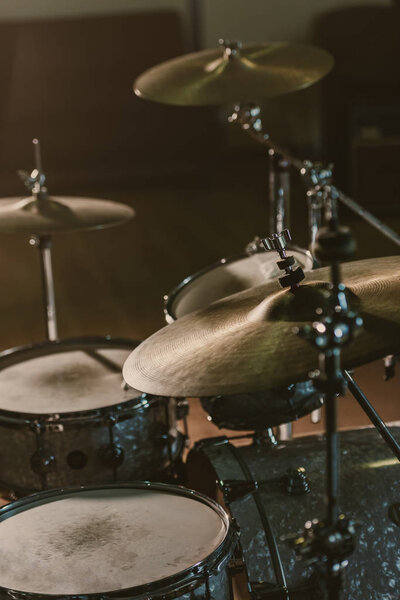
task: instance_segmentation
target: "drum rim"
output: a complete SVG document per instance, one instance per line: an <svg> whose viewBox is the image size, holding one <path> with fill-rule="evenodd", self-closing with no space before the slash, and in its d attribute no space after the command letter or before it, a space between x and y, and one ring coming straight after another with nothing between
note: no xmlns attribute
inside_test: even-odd
<svg viewBox="0 0 400 600"><path fill-rule="evenodd" d="M249 253L243 252L243 253L220 259L213 263L188 276L184 279L174 288L167 294L164 295L163 300L163 310L165 319L168 325L179 319L177 318L173 308L174 303L180 293L185 287L209 272L223 265L239 261L264 252L262 249L261 251ZM305 255L311 260L314 267L314 260L310 251L294 245L292 246L287 246L288 251L295 251Z"/></svg>
<svg viewBox="0 0 400 600"><path fill-rule="evenodd" d="M145 584L124 589L84 594L47 594L22 591L4 587L0 585L0 593L12 594L14 600L39 600L40 598L82 600L105 600L109 598L134 598L138 600L143 597L150 600L153 592L157 592L155 598L175 598L177 594L181 595L202 585L210 574L217 569L219 571L230 558L238 540L238 529L225 510L216 502L202 493L177 485L141 481L133 482L85 486L79 486L60 488L38 492L17 500L5 506L0 509L0 523L13 516L29 509L29 505L39 506L51 502L51 498L61 499L63 496L90 491L116 489L150 489L194 499L204 504L216 512L224 523L227 533L222 541L208 556L187 568L167 577Z"/></svg>
<svg viewBox="0 0 400 600"><path fill-rule="evenodd" d="M63 412L39 413L16 411L0 408L0 422L6 426L28 426L35 422L51 426L74 424L81 422L98 420L102 422L113 412L118 422L127 419L133 411L147 408L154 403L167 400L167 398L140 393L140 395L125 401L101 407L84 410ZM92 336L93 337L71 338L40 342L28 345L11 348L0 352L0 372L15 365L44 356L85 350L85 348L94 350L121 349L132 350L139 345L140 341L121 338L113 338L109 336L102 337ZM123 379L121 369L121 381Z"/></svg>

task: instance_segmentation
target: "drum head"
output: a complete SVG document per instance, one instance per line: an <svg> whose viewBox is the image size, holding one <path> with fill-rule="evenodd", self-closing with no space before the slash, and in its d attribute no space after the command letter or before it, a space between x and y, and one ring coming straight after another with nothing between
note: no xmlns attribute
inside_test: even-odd
<svg viewBox="0 0 400 600"><path fill-rule="evenodd" d="M283 276L277 265L278 255L274 252L268 253L262 252L250 256L246 256L235 259L223 259L218 263L194 275L186 280L171 293L167 300L166 311L170 321L175 320L200 309L204 308L215 301L254 286L261 285L272 279ZM307 252L299 250L290 250L290 254L294 256L298 264L306 271L311 270L313 266L312 256ZM277 280L277 289L279 285Z"/></svg>
<svg viewBox="0 0 400 600"><path fill-rule="evenodd" d="M199 500L194 493L185 495L174 493L172 485L165 490L156 489L114 488L61 493L46 500L35 497L17 512L0 522L0 587L40 594L93 594L121 590L152 583L185 570L205 559L219 547L227 534L227 523L211 505Z"/></svg>
<svg viewBox="0 0 400 600"><path fill-rule="evenodd" d="M4 410L22 413L43 414L76 412L91 410L125 402L140 397L141 393L131 388L127 390L123 389L122 366L130 352L129 350L109 349L98 349L95 354L100 358L111 361L113 368L81 351L61 352L33 358L0 370L0 410Z"/></svg>

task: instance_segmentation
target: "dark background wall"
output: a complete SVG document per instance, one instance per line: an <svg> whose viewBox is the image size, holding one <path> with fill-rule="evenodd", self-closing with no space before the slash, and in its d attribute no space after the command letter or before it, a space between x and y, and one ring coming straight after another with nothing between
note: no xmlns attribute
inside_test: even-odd
<svg viewBox="0 0 400 600"><path fill-rule="evenodd" d="M226 122L226 108L175 108L142 101L132 95L132 82L144 69L188 50L192 44L189 2L122 2L105 2L2 2L0 11L0 196L24 194L15 170L33 167L31 139L36 136L42 141L43 162L50 192L119 199L135 207L137 215L130 224L104 232L57 235L54 245L54 265L61 336L106 332L143 338L162 325L162 295L188 275L225 255L238 254L255 234L267 234L267 163L265 150ZM347 191L380 189L382 173L390 171L391 194L384 194L391 225L397 228L398 180L398 152L386 152L390 145L396 149L396 127L387 117L383 128L376 127L376 111L364 114L361 130L349 121L357 99L381 98L382 85L386 85L383 110L398 97L393 74L388 68L399 48L395 25L399 13L390 2L363 2L350 11L347 4L329 0L300 3L294 0L251 3L234 0L225 11L226 3L200 2L200 42L210 47L220 35L256 41L315 41L333 51L339 67L321 83L307 90L263 103L264 124L274 139L288 146L299 155L335 160L339 179ZM0 236L0 347L6 347L39 339L43 336L38 259L24 236ZM305 189L293 174L291 230L298 245L309 245ZM352 223L360 246L359 257L396 253L398 249L343 211L343 218ZM373 133L375 157L379 154L380 170L362 167L362 151L358 152L357 188L352 179L353 131ZM378 33L371 39L371 22L377 23ZM359 115L368 102L361 102L357 109Z"/></svg>

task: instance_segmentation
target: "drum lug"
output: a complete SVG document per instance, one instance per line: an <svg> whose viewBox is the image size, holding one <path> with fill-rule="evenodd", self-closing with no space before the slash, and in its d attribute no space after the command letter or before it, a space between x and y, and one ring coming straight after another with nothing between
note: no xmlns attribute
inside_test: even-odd
<svg viewBox="0 0 400 600"><path fill-rule="evenodd" d="M228 566L228 571L231 576L232 576L236 575L245 571L245 564L243 558L233 558L229 561Z"/></svg>
<svg viewBox="0 0 400 600"><path fill-rule="evenodd" d="M234 501L244 497L254 492L257 488L257 483L253 481L227 480L223 481L220 481L219 484L222 490L224 497L225 501L229 504Z"/></svg>
<svg viewBox="0 0 400 600"><path fill-rule="evenodd" d="M310 481L306 474L306 471L304 467L298 467L300 468L288 469L286 474L282 478L282 483L284 491L291 495L302 495L310 492Z"/></svg>
<svg viewBox="0 0 400 600"><path fill-rule="evenodd" d="M34 472L42 475L48 472L52 469L56 462L55 456L49 448L42 447L37 449L31 457L31 467Z"/></svg>
<svg viewBox="0 0 400 600"><path fill-rule="evenodd" d="M102 447L99 452L101 459L105 466L112 468L116 468L122 465L124 458L124 452L123 448L119 446L114 443L111 443Z"/></svg>

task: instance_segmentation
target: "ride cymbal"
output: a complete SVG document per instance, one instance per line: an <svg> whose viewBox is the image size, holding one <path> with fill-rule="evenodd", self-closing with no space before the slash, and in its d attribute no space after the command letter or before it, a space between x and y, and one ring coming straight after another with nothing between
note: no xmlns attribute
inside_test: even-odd
<svg viewBox="0 0 400 600"><path fill-rule="evenodd" d="M225 41L225 47L188 54L165 62L146 71L135 80L134 90L137 95L146 99L173 105L220 105L229 103L250 101L277 96L305 88L315 83L330 71L333 65L333 58L328 52L316 47L299 44L279 43L257 44L247 44L242 47L238 42L230 45Z"/></svg>
<svg viewBox="0 0 400 600"><path fill-rule="evenodd" d="M186 316L157 332L138 346L125 362L123 375L127 383L136 389L150 394L181 397L194 396L210 396L261 391L274 387L284 386L307 378L309 371L318 368L318 352L306 341L293 333L293 328L303 326L317 320L315 311L321 304L321 296L330 278L330 268L324 267L307 273L304 281L296 291L280 290L277 282L270 282L233 295L213 303L205 309ZM400 256L396 256L345 263L342 267L342 281L346 284L349 303L364 319L364 326L356 339L343 349L342 368L351 368L398 351L400 347Z"/></svg>
<svg viewBox="0 0 400 600"><path fill-rule="evenodd" d="M65 197L49 196L42 193L22 199L16 198L8 198L0 199L0 233L21 233L41 235L46 235L61 232L98 229L119 225L131 219L135 214L132 208L124 204L107 200L73 197Z"/></svg>

